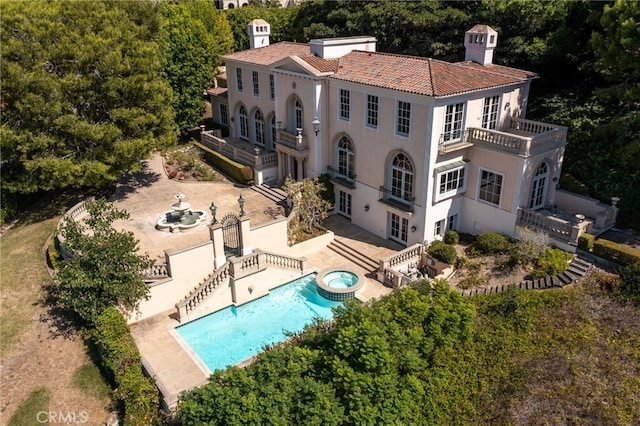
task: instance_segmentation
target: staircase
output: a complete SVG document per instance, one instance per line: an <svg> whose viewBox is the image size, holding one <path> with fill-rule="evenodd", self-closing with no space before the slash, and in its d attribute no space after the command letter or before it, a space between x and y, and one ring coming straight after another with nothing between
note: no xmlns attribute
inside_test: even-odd
<svg viewBox="0 0 640 426"><path fill-rule="evenodd" d="M462 296L471 296L479 294L484 294L499 293L505 291L511 286L515 286L521 289L532 290L545 289L555 287L562 287L582 279L588 272L591 268L592 264L580 258L575 258L566 270L559 275L532 280L524 281L518 284L502 285L492 286L484 288L476 288L462 291Z"/></svg>
<svg viewBox="0 0 640 426"><path fill-rule="evenodd" d="M334 237L334 240L326 247L337 253L348 260L364 269L368 273L377 271L379 267L379 262L372 258L358 251L337 237Z"/></svg>
<svg viewBox="0 0 640 426"><path fill-rule="evenodd" d="M286 200L288 197L285 191L281 189L276 187L272 187L267 184L263 184L259 185L254 185L250 187L250 189L261 194L267 198L273 201L278 204L286 205Z"/></svg>

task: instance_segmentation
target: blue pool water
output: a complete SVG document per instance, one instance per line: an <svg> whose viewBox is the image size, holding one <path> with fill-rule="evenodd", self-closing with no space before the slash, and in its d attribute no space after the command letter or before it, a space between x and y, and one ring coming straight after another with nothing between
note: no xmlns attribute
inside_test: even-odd
<svg viewBox="0 0 640 426"><path fill-rule="evenodd" d="M180 326L175 329L211 371L233 365L261 352L265 346L286 340L285 332L299 332L315 318L332 319L333 315L331 308L341 304L324 298L316 292L315 274L310 274L270 291L268 295L238 307L233 306Z"/></svg>

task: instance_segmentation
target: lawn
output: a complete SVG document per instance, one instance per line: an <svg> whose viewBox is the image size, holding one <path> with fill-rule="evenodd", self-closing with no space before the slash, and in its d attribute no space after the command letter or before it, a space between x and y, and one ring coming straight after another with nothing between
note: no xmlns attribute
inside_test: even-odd
<svg viewBox="0 0 640 426"><path fill-rule="evenodd" d="M0 410L4 422L17 425L38 424L37 416L39 411L70 413L80 416L86 415L86 425L102 425L109 414L111 402L110 390L92 362L83 338L73 330L55 327L57 323L45 303L47 287L53 283L47 269L45 251L47 239L52 235L67 201L72 204L76 201L67 199L48 204L42 209L23 218L0 237L0 275L1 279L0 306L0 357L2 365L1 377Z"/></svg>

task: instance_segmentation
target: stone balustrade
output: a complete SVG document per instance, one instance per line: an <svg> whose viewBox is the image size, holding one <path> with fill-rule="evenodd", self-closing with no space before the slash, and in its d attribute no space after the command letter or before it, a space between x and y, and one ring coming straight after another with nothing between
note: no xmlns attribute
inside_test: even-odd
<svg viewBox="0 0 640 426"><path fill-rule="evenodd" d="M225 156L237 162L251 166L257 169L274 166L277 164L277 153L264 151L260 147L255 147L251 150L247 150L245 146L240 146L235 144L215 135L213 131L205 131L201 133L201 145Z"/></svg>
<svg viewBox="0 0 640 426"><path fill-rule="evenodd" d="M404 273L399 271L404 267L406 269L419 265L424 250L424 246L418 243L386 258L380 260L380 264L378 270L377 276L378 281L382 282L396 288L398 288L406 284L409 279Z"/></svg>
<svg viewBox="0 0 640 426"><path fill-rule="evenodd" d="M224 266L220 268L208 277L189 295L182 301L176 304L180 321L183 321L203 301L216 289L225 283L227 283L230 276L229 261Z"/></svg>
<svg viewBox="0 0 640 426"><path fill-rule="evenodd" d="M290 148L292 148L298 151L303 151L308 149L308 141L306 136L302 134L302 129L298 129L297 134L292 134L283 129L277 129L277 135L276 139L277 143L281 144Z"/></svg>
<svg viewBox="0 0 640 426"><path fill-rule="evenodd" d="M170 277L167 263L156 263L142 273L143 277L146 282L151 282L168 278Z"/></svg>

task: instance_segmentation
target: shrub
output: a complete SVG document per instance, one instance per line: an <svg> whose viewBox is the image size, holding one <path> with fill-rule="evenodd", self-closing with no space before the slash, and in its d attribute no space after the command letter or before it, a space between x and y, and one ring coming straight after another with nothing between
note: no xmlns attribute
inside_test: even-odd
<svg viewBox="0 0 640 426"><path fill-rule="evenodd" d="M465 244L472 244L476 241L476 236L472 234L463 232L459 232L459 242Z"/></svg>
<svg viewBox="0 0 640 426"><path fill-rule="evenodd" d="M246 166L229 159L199 143L195 143L193 144L204 151L204 160L213 167L221 172L233 180L240 183L248 185L253 184L253 179L246 179L243 170Z"/></svg>
<svg viewBox="0 0 640 426"><path fill-rule="evenodd" d="M329 202L331 206L335 206L335 198L334 185L331 181L331 176L328 174L323 174L318 177L318 181L325 187L320 192L320 197Z"/></svg>
<svg viewBox="0 0 640 426"><path fill-rule="evenodd" d="M59 265L59 261L61 260L61 255L57 248L57 243L58 239L54 236L48 240L47 253L49 262L49 266L53 269L57 269Z"/></svg>
<svg viewBox="0 0 640 426"><path fill-rule="evenodd" d="M447 244L458 244L460 239L460 237L457 231L453 230L448 230L445 234L444 238L444 242Z"/></svg>
<svg viewBox="0 0 640 426"><path fill-rule="evenodd" d="M601 273L597 275L597 282L600 289L608 291L617 291L620 286L620 279L618 275Z"/></svg>
<svg viewBox="0 0 640 426"><path fill-rule="evenodd" d="M544 253L540 255L536 261L536 268L534 272L541 271L539 272L547 275L538 276L535 278L541 278L545 276L551 276L560 274L567 269L568 263L572 258L572 254L566 252L560 249L554 248L548 248Z"/></svg>
<svg viewBox="0 0 640 426"><path fill-rule="evenodd" d="M630 299L636 303L640 304L640 260L627 266L619 272L620 284L620 293L626 298Z"/></svg>
<svg viewBox="0 0 640 426"><path fill-rule="evenodd" d="M468 289L474 287L480 286L488 281L487 275L481 275L477 272L473 272L467 276L460 280L458 286L463 289Z"/></svg>
<svg viewBox="0 0 640 426"><path fill-rule="evenodd" d="M481 253L486 254L496 254L504 252L509 249L510 243L506 236L502 234L495 232L485 232L478 236L473 244L474 248Z"/></svg>
<svg viewBox="0 0 640 426"><path fill-rule="evenodd" d="M595 255L619 264L625 266L640 261L640 250L628 246L603 239L599 239L594 242L593 248L593 252Z"/></svg>
<svg viewBox="0 0 640 426"><path fill-rule="evenodd" d="M147 425L154 424L158 418L159 407L158 392L153 380L144 375L142 368L141 357L137 347L124 317L120 311L114 307L109 307L99 315L92 333L93 340L97 347L103 365L111 375L117 387L115 394L124 405L124 425Z"/></svg>
<svg viewBox="0 0 640 426"><path fill-rule="evenodd" d="M457 255L454 246L448 245L441 241L436 240L431 243L427 251L429 255L438 260L445 263L450 264L454 264L456 260Z"/></svg>
<svg viewBox="0 0 640 426"><path fill-rule="evenodd" d="M579 236L578 241L578 248L585 251L590 252L592 251L594 244L595 237L593 235L589 234L584 234L584 233Z"/></svg>

